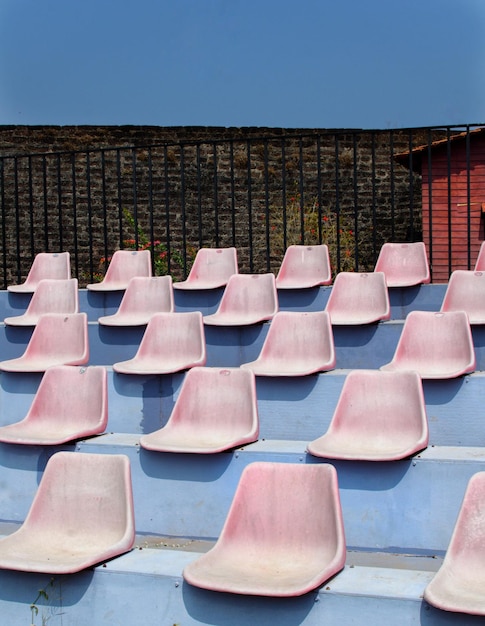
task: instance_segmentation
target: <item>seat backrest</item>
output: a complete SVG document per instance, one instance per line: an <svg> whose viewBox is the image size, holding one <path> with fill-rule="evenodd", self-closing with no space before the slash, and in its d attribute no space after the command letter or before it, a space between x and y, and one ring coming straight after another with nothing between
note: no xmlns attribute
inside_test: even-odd
<svg viewBox="0 0 485 626"><path fill-rule="evenodd" d="M94 545L106 543L107 536L113 544L133 545L135 530L129 459L124 455L114 455L68 452L60 452L56 453L49 459L31 507L23 525L25 531L35 531L44 529L56 540L71 536L74 550L76 542L88 542Z"/></svg>
<svg viewBox="0 0 485 626"><path fill-rule="evenodd" d="M403 287L416 285L430 282L430 273L426 250L424 242L415 242L413 243L384 243L380 251L375 267L375 272L384 272L388 287Z"/></svg>
<svg viewBox="0 0 485 626"><path fill-rule="evenodd" d="M174 300L171 276L160 276L158 277L135 277L130 280L121 301L117 312L112 315L100 317L98 321L103 325L138 325L147 324L153 314L159 312L174 312Z"/></svg>
<svg viewBox="0 0 485 626"><path fill-rule="evenodd" d="M355 460L378 461L390 461L405 458L425 448L428 443L428 426L421 377L415 371L391 372L384 372L373 370L353 370L346 377L330 424L325 434L308 445L308 451L317 457Z"/></svg>
<svg viewBox="0 0 485 626"><path fill-rule="evenodd" d="M42 315L39 319L24 353L26 359L43 357L47 356L67 359L67 364L77 364L81 365L87 362L89 358L89 347L87 317L86 313L66 314L51 313Z"/></svg>
<svg viewBox="0 0 485 626"><path fill-rule="evenodd" d="M203 248L199 249L186 281L174 283L175 289L203 289L221 287L226 285L231 276L238 273L237 249L233 247L227 248Z"/></svg>
<svg viewBox="0 0 485 626"><path fill-rule="evenodd" d="M422 378L449 378L458 376L474 371L476 362L473 340L467 314L463 311L436 312L420 311L411 311L407 316L392 360L389 364L382 366L382 370L410 369L418 372Z"/></svg>
<svg viewBox="0 0 485 626"><path fill-rule="evenodd" d="M388 291L385 279L385 275L381 272L365 273L341 272L336 277L325 309L330 315L332 325L353 325L373 323L390 318L390 305Z"/></svg>
<svg viewBox="0 0 485 626"><path fill-rule="evenodd" d="M485 269L485 242L484 240L481 244L479 252L476 260L475 267L475 271L484 271Z"/></svg>
<svg viewBox="0 0 485 626"><path fill-rule="evenodd" d="M71 278L70 260L70 256L69 252L60 252L58 253L38 253L35 257L26 279L24 283L17 285L12 285L7 287L8 290L14 292L28 292L33 293L36 289L40 281L44 279L61 279L65 280Z"/></svg>
<svg viewBox="0 0 485 626"><path fill-rule="evenodd" d="M181 389L167 424L160 430L142 437L140 443L143 447L152 450L179 452L217 452L257 440L259 429L255 379L253 373L239 368L195 367L186 373Z"/></svg>
<svg viewBox="0 0 485 626"><path fill-rule="evenodd" d="M36 290L33 294L26 311L23 315L5 318L4 322L8 325L36 325L41 315L48 313L65 313L70 314L79 312L78 282L77 279L42 279L38 284Z"/></svg>
<svg viewBox="0 0 485 626"><path fill-rule="evenodd" d="M299 245L292 245L287 248L278 273L276 277L276 287L279 289L288 289L307 288L322 285L329 285L332 280L331 269L328 246L325 244L311 246Z"/></svg>
<svg viewBox="0 0 485 626"><path fill-rule="evenodd" d="M485 272L479 271L456 270L451 274L442 304L441 309L442 312L462 310L466 312L468 316L470 324L485 324Z"/></svg>
<svg viewBox="0 0 485 626"><path fill-rule="evenodd" d="M328 313L324 311L309 312L289 311L280 311L273 317L259 356L257 360L240 366L252 370L258 375L304 375L334 369L336 362L336 357L332 329Z"/></svg>
<svg viewBox="0 0 485 626"><path fill-rule="evenodd" d="M87 289L100 291L107 290L125 290L130 280L135 277L139 276L148 277L152 277L151 254L149 250L117 250L113 254L104 278L101 282L87 285Z"/></svg>

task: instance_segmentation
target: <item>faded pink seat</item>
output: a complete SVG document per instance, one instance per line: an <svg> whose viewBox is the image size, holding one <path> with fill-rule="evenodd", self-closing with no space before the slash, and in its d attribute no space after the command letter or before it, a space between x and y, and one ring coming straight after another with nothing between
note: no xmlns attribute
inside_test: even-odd
<svg viewBox="0 0 485 626"><path fill-rule="evenodd" d="M478 472L471 477L466 490L445 558L440 568L424 591L424 599L430 604L442 610L485 616L485 506L485 472Z"/></svg>
<svg viewBox="0 0 485 626"><path fill-rule="evenodd" d="M51 313L42 315L35 328L23 355L17 358L0 362L0 370L15 372L42 372L53 366L62 365L85 365L89 359L88 325L86 313L66 314Z"/></svg>
<svg viewBox="0 0 485 626"><path fill-rule="evenodd" d="M413 311L407 315L392 361L379 369L386 371L392 371L413 370L418 372L423 379L440 379L457 377L474 371L476 362L471 330L467 315L464 311L437 312Z"/></svg>
<svg viewBox="0 0 485 626"><path fill-rule="evenodd" d="M424 242L415 242L413 243L384 243L380 251L375 267L375 272L385 272L387 287L406 287L430 282L430 274L426 248Z"/></svg>
<svg viewBox="0 0 485 626"><path fill-rule="evenodd" d="M108 416L107 395L107 373L104 367L94 366L88 367L66 366L55 366L45 372L27 415L23 420L0 428L0 441L5 443L40 445L54 445L102 433L106 428Z"/></svg>
<svg viewBox="0 0 485 626"><path fill-rule="evenodd" d="M210 248L202 248L198 251L192 267L186 280L174 283L174 288L184 290L198 290L219 288L225 286L228 282L231 276L238 273L237 249L233 247L212 249Z"/></svg>
<svg viewBox="0 0 485 626"><path fill-rule="evenodd" d="M8 317L4 319L4 324L15 326L35 326L41 315L48 313L79 313L78 283L77 279L44 279L38 282L37 288L32 297L24 314L18 316Z"/></svg>
<svg viewBox="0 0 485 626"><path fill-rule="evenodd" d="M405 458L427 447L428 443L428 427L423 390L420 376L415 372L382 372L374 370L353 370L346 377L333 417L326 433L321 437L308 444L308 453L318 457L337 459L372 461L391 461Z"/></svg>
<svg viewBox="0 0 485 626"><path fill-rule="evenodd" d="M147 325L153 314L160 312L174 312L174 301L171 276L161 276L159 277L135 277L131 279L121 301L117 312L112 315L100 317L98 320L99 324L110 326L130 326Z"/></svg>
<svg viewBox="0 0 485 626"><path fill-rule="evenodd" d="M55 454L49 459L25 521L17 531L0 540L0 568L14 570L55 574L71 574L95 565L131 550L135 539L133 501L129 459L126 455L94 454L62 451Z"/></svg>
<svg viewBox="0 0 485 626"><path fill-rule="evenodd" d="M253 373L234 368L195 367L187 372L178 397L167 424L162 428L150 434L142 436L140 440L141 446L149 450L168 452L200 453L205 454L216 453L258 440L259 427L255 380Z"/></svg>
<svg viewBox="0 0 485 626"><path fill-rule="evenodd" d="M302 376L334 369L336 360L332 329L329 315L325 311L313 312L300 312L280 311L273 318L259 356L256 360L240 365L244 369L249 369L259 376Z"/></svg>
<svg viewBox="0 0 485 626"><path fill-rule="evenodd" d="M481 244L478 256L475 265L475 271L485 271L485 242L484 240Z"/></svg>
<svg viewBox="0 0 485 626"><path fill-rule="evenodd" d="M341 272L336 277L325 310L329 313L332 325L352 325L369 324L390 319L390 305L388 291L384 274L380 272L363 273Z"/></svg>
<svg viewBox="0 0 485 626"><path fill-rule="evenodd" d="M441 308L442 312L454 311L461 310L467 313L470 324L485 324L485 273L480 271L473 271L457 270L451 274Z"/></svg>
<svg viewBox="0 0 485 626"><path fill-rule="evenodd" d="M104 278L101 282L87 285L87 289L93 291L110 291L125 290L128 286L129 281L133 278L138 276L147 277L152 277L151 256L150 250L117 250L113 254Z"/></svg>
<svg viewBox="0 0 485 626"><path fill-rule="evenodd" d="M265 596L300 596L318 587L344 567L346 556L345 540L336 469L329 464L299 464L268 462L254 462L244 469L219 539L213 548L185 567L182 575L189 584L215 591Z"/></svg>
<svg viewBox="0 0 485 626"><path fill-rule="evenodd" d="M235 274L229 279L217 311L213 314L204 316L204 325L231 326L256 324L272 318L278 310L278 301L274 273L264 274Z"/></svg>
<svg viewBox="0 0 485 626"><path fill-rule="evenodd" d="M61 279L65 280L71 278L70 260L70 256L69 252L60 252L58 253L38 253L35 257L26 279L24 283L17 285L11 285L6 288L11 292L26 293L34 293L40 281L44 279Z"/></svg>
<svg viewBox="0 0 485 626"><path fill-rule="evenodd" d="M276 285L277 289L290 289L309 288L321 285L329 285L332 280L331 269L328 246L325 244L311 246L297 245L290 245L286 251L276 278Z"/></svg>
<svg viewBox="0 0 485 626"><path fill-rule="evenodd" d="M202 314L198 311L192 312L157 313L152 316L148 324L136 354L132 359L113 364L113 370L119 373L130 374L166 374L188 369L200 365L204 365L206 361L206 348Z"/></svg>

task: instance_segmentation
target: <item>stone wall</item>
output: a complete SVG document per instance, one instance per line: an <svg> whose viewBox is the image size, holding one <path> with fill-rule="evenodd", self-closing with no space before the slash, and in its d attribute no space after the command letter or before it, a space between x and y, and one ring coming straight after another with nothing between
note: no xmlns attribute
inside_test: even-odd
<svg viewBox="0 0 485 626"><path fill-rule="evenodd" d="M41 251L70 250L74 272L83 284L106 265L99 262L136 235L132 220L140 227L139 238L159 241L158 252L167 250L175 277L182 277L199 246L237 246L241 271L276 271L287 244L328 242L332 246L334 269L371 269L383 241L420 239L420 177L395 161L393 156L427 140L423 132L302 129L179 127L52 127L0 126L0 208L2 212L1 270L0 283L16 282L26 275L34 254Z"/></svg>

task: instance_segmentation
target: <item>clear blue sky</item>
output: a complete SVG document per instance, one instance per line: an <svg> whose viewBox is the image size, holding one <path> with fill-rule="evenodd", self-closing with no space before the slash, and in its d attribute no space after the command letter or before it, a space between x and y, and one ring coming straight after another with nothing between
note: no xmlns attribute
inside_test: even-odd
<svg viewBox="0 0 485 626"><path fill-rule="evenodd" d="M0 0L0 124L125 124L300 127L388 128L485 122L485 0L11 0Z"/></svg>

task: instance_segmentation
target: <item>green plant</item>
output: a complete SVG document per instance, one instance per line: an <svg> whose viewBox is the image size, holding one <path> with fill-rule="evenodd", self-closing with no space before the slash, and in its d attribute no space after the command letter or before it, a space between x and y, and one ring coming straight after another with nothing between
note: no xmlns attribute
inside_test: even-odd
<svg viewBox="0 0 485 626"><path fill-rule="evenodd" d="M36 626L35 622L39 614L39 602L42 601L43 606L48 606L50 599L49 594L53 588L55 582L55 578L51 578L48 584L43 588L38 590L38 594L34 601L30 604L31 618L31 626ZM53 614L53 607L49 607L49 611L52 615L48 615L42 610L41 621L41 626L46 626Z"/></svg>
<svg viewBox="0 0 485 626"><path fill-rule="evenodd" d="M290 197L286 205L286 212L280 207L271 206L269 214L269 223L270 243L272 255L282 258L287 246L300 244L313 245L323 243L328 246L332 269L336 271L354 271L355 236L349 216L339 215L328 207L320 210L318 202L315 198L311 203L302 205L299 194Z"/></svg>

